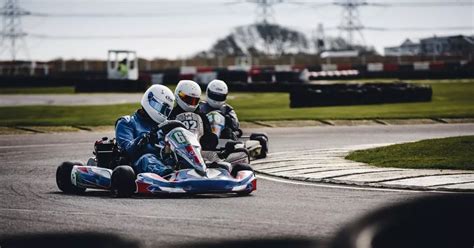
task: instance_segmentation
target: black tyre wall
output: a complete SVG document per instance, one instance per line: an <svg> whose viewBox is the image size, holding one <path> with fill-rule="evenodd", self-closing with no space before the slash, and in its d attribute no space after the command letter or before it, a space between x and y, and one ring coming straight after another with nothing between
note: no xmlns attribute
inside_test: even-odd
<svg viewBox="0 0 474 248"><path fill-rule="evenodd" d="M309 85L302 87L294 87L290 92L290 108L304 107L325 106L352 105L373 104L407 102L418 102L431 101L432 95L432 90L430 86L422 85L415 85L404 83L372 83L368 84L343 84L321 85Z"/></svg>

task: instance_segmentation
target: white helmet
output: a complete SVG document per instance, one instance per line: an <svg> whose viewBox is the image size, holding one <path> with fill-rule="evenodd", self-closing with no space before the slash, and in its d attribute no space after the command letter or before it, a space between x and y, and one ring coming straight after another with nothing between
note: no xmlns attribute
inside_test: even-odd
<svg viewBox="0 0 474 248"><path fill-rule="evenodd" d="M155 122L160 123L166 121L172 110L174 105L175 98L172 92L168 87L161 85L152 85L144 94L141 100L141 105L146 112Z"/></svg>
<svg viewBox="0 0 474 248"><path fill-rule="evenodd" d="M207 97L207 101L211 107L215 108L219 108L223 106L226 100L226 99L228 92L228 88L225 82L221 80L213 80L208 84L206 92Z"/></svg>
<svg viewBox="0 0 474 248"><path fill-rule="evenodd" d="M179 81L177 86L175 90L175 96L177 104L185 111L188 112L194 112L198 106L200 99L201 93L201 89L199 85L195 82L191 80L183 80Z"/></svg>

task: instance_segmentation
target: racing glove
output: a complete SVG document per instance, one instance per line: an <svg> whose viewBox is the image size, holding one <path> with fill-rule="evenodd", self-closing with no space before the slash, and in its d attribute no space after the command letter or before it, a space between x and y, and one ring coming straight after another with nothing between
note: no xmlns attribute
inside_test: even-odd
<svg viewBox="0 0 474 248"><path fill-rule="evenodd" d="M139 139L138 146L141 147L142 147L147 144L153 144L157 143L158 139L158 138L157 132L152 130L152 131L145 133L141 134L141 138Z"/></svg>

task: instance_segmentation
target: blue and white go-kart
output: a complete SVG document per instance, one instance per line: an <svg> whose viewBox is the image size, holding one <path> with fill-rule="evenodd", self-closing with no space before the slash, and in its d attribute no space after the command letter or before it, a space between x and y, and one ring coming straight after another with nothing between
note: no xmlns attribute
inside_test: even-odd
<svg viewBox="0 0 474 248"><path fill-rule="evenodd" d="M95 157L91 158L86 165L73 162L64 162L57 168L56 177L57 186L65 193L82 193L87 189L97 189L108 190L118 197L129 197L135 193L144 194L182 193L187 194L226 193L236 193L240 195L248 195L257 189L257 180L253 171L249 164L248 151L237 149L226 147L225 152L228 158L235 155L229 163L225 160L205 161L201 153L201 146L198 141L196 134L186 129L182 122L176 121L169 121L159 126L165 135L165 147L160 150L170 152L176 161L175 172L163 177L153 173L142 173L136 174L132 167L125 163L113 142L105 139L95 143ZM100 149L105 146L110 146L106 149Z"/></svg>

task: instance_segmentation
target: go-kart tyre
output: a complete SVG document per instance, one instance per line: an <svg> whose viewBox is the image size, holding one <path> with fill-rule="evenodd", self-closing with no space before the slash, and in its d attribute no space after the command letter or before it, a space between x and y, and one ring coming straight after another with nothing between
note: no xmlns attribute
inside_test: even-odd
<svg viewBox="0 0 474 248"><path fill-rule="evenodd" d="M254 171L249 164L241 163L237 164L236 163L233 167L231 174L234 178L236 177L239 171L247 170ZM250 195L252 191L242 191L237 193L238 196L245 196Z"/></svg>
<svg viewBox="0 0 474 248"><path fill-rule="evenodd" d="M266 135L262 134L253 134L250 136L250 140L254 140L259 141L259 142L262 147L260 154L255 158L259 159L265 158L267 157L268 149L268 138Z"/></svg>
<svg viewBox="0 0 474 248"><path fill-rule="evenodd" d="M234 165L231 172L231 176L235 178L237 175L239 171L248 170L253 172L254 171L249 164L241 163L239 163Z"/></svg>
<svg viewBox="0 0 474 248"><path fill-rule="evenodd" d="M111 178L111 191L114 197L122 198L129 197L136 191L136 186L135 182L136 176L134 171L131 166L126 165L117 166L113 171Z"/></svg>
<svg viewBox="0 0 474 248"><path fill-rule="evenodd" d="M79 194L83 193L87 189L78 187L72 184L71 177L71 172L73 168L74 165L77 165L82 166L82 164L77 162L63 162L62 164L58 166L56 173L56 182L59 189L65 193L70 194Z"/></svg>

